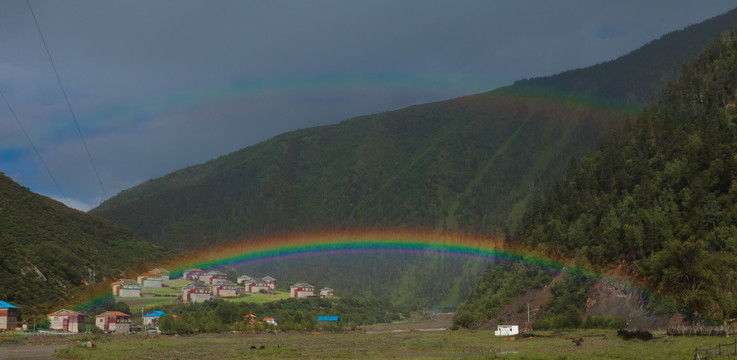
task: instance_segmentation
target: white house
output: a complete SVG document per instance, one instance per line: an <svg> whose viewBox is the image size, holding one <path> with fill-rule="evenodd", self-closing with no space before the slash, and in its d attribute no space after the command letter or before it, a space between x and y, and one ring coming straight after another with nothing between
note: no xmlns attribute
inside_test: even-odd
<svg viewBox="0 0 737 360"><path fill-rule="evenodd" d="M211 294L216 296L227 297L237 297L240 293L238 285L234 283L227 280L217 280L212 286Z"/></svg>
<svg viewBox="0 0 737 360"><path fill-rule="evenodd" d="M122 297L141 297L141 285L134 280L130 279L121 279L115 282L114 282L112 286L114 295Z"/></svg>
<svg viewBox="0 0 737 360"><path fill-rule="evenodd" d="M118 333L118 334L130 332L131 320L131 315L127 314L117 311L106 311L96 316L95 323L97 327L104 331L109 331L113 333Z"/></svg>
<svg viewBox="0 0 737 360"><path fill-rule="evenodd" d="M297 298L302 298L312 296L314 296L314 286L306 283L296 283L290 287L290 297Z"/></svg>
<svg viewBox="0 0 737 360"><path fill-rule="evenodd" d="M74 311L65 309L62 309L52 313L47 314L50 324L50 330L60 330L66 332L73 332L78 333L83 331L85 314Z"/></svg>
<svg viewBox="0 0 737 360"><path fill-rule="evenodd" d="M150 273L157 275L161 277L163 281L167 281L170 280L170 273L168 270L161 268L156 268L152 270L151 269Z"/></svg>
<svg viewBox="0 0 737 360"><path fill-rule="evenodd" d="M143 324L145 328L150 329L156 329L158 332L158 321L160 317L167 315L165 312L157 310L143 315Z"/></svg>
<svg viewBox="0 0 737 360"><path fill-rule="evenodd" d="M7 302L0 300L0 330L14 330L17 326L19 314L19 308Z"/></svg>
<svg viewBox="0 0 737 360"><path fill-rule="evenodd" d="M221 280L227 280L227 275L220 271L215 270L207 272L203 275L199 276L199 280L207 285L211 285L215 283L216 281Z"/></svg>
<svg viewBox="0 0 737 360"><path fill-rule="evenodd" d="M334 292L333 289L326 287L325 287L320 290L320 297L323 297L334 296Z"/></svg>
<svg viewBox="0 0 737 360"><path fill-rule="evenodd" d="M190 284L182 288L182 299L188 303L192 303L203 302L211 299L211 295L210 290L212 289L208 286L200 283L190 283Z"/></svg>
<svg viewBox="0 0 737 360"><path fill-rule="evenodd" d="M199 276L205 275L205 271L195 268L193 269L188 269L183 272L183 274L182 278L184 279L191 280L195 280L199 278Z"/></svg>
<svg viewBox="0 0 737 360"><path fill-rule="evenodd" d="M268 324L275 326L278 326L278 319L274 317L264 317L263 320L265 322Z"/></svg>
<svg viewBox="0 0 737 360"><path fill-rule="evenodd" d="M163 278L159 275L155 273L150 272L142 274L137 277L137 282L143 287L163 287Z"/></svg>
<svg viewBox="0 0 737 360"><path fill-rule="evenodd" d="M518 325L499 325L498 324L497 329L494 333L495 336L511 336L516 335L519 333L519 329Z"/></svg>

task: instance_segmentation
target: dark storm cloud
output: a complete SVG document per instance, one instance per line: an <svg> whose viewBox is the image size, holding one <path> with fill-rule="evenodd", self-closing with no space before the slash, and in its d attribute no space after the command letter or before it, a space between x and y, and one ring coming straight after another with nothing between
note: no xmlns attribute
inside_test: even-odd
<svg viewBox="0 0 737 360"><path fill-rule="evenodd" d="M734 6L733 1L617 1L344 1L37 1L30 1L109 196L145 180L260 142L284 131L337 122L350 117L489 90L521 78L545 75L613 59L666 33L722 13ZM9 0L0 4L0 89L8 98L67 195L79 204L94 204L101 193L25 0ZM60 197L7 108L0 108L0 169L37 192Z"/></svg>

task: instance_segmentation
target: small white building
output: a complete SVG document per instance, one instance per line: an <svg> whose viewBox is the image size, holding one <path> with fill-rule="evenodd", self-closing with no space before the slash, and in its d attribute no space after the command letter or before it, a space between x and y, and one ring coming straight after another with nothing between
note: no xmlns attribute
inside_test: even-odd
<svg viewBox="0 0 737 360"><path fill-rule="evenodd" d="M519 334L519 326L517 325L497 325L497 329L494 333L495 336L513 336Z"/></svg>
<svg viewBox="0 0 737 360"><path fill-rule="evenodd" d="M241 295L237 284L231 282L227 280L217 280L212 286L211 294L216 296L227 297L234 297Z"/></svg>
<svg viewBox="0 0 737 360"><path fill-rule="evenodd" d="M114 295L122 297L141 297L141 285L134 280L130 279L121 279L115 282L114 282L112 286Z"/></svg>
<svg viewBox="0 0 737 360"><path fill-rule="evenodd" d="M78 333L83 331L84 327L84 322L85 314L74 311L65 309L61 309L55 312L47 314L50 324L50 330L60 330L66 332L71 332Z"/></svg>
<svg viewBox="0 0 737 360"><path fill-rule="evenodd" d="M0 330L15 330L17 326L19 314L19 308L7 302L0 300Z"/></svg>
<svg viewBox="0 0 737 360"><path fill-rule="evenodd" d="M246 292L253 293L258 293L262 290L268 294L273 294L274 286L274 282L270 282L264 278L249 278L251 279L243 282L244 286Z"/></svg>
<svg viewBox="0 0 737 360"><path fill-rule="evenodd" d="M209 286L199 283L190 283L190 284L182 288L182 300L188 303L194 303L203 302L211 299L211 289Z"/></svg>
<svg viewBox="0 0 737 360"><path fill-rule="evenodd" d="M156 268L152 270L151 269L150 273L158 275L163 281L167 281L170 280L170 273L168 270L161 268Z"/></svg>
<svg viewBox="0 0 737 360"><path fill-rule="evenodd" d="M334 296L334 292L333 289L326 287L325 287L320 290L320 297L323 297Z"/></svg>
<svg viewBox="0 0 737 360"><path fill-rule="evenodd" d="M157 310L143 315L143 324L145 329L156 329L158 333L158 320L163 316L167 315L165 312Z"/></svg>
<svg viewBox="0 0 737 360"><path fill-rule="evenodd" d="M274 317L264 317L263 321L267 323L268 324L275 326L278 326L278 319Z"/></svg>
<svg viewBox="0 0 737 360"><path fill-rule="evenodd" d="M227 275L220 271L215 270L207 272L203 275L199 276L199 280L205 284L208 285L213 285L216 281L221 280L227 280Z"/></svg>
<svg viewBox="0 0 737 360"><path fill-rule="evenodd" d="M296 283L290 287L290 297L297 298L302 298L312 296L314 296L314 286L306 283Z"/></svg>
<svg viewBox="0 0 737 360"><path fill-rule="evenodd" d="M129 333L131 324L131 315L116 311L106 311L97 315L95 323L97 327L104 331L120 334Z"/></svg>

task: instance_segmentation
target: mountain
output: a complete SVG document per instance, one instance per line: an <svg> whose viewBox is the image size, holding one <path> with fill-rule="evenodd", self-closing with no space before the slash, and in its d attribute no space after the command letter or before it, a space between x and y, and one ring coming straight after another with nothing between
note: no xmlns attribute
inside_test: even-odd
<svg viewBox="0 0 737 360"><path fill-rule="evenodd" d="M676 78L677 73L684 61L697 57L703 50L705 46L712 43L720 33L733 30L737 22L737 8L726 13L694 25L667 34L617 59L585 68L563 72L557 75L517 81L514 85L547 91L556 91L571 94L581 94L612 103L613 105L638 108L658 97L664 85Z"/></svg>
<svg viewBox="0 0 737 360"><path fill-rule="evenodd" d="M273 234L360 228L391 228L437 230L498 236L514 232L535 191L551 187L569 166L571 157L579 158L593 149L600 137L618 128L675 77L679 64L694 56L722 32L737 24L737 9L726 14L666 36L614 61L545 78L525 80L490 92L351 119L338 124L290 132L200 165L189 167L121 192L90 212L127 227L155 243L172 247L201 248L215 244ZM337 277L333 280L351 289L372 279L342 280ZM403 261L382 269L393 274L404 273L401 266L414 266ZM419 293L430 289L412 288L402 298L420 298ZM355 262L331 263L337 269L355 266ZM285 275L289 278L301 275L299 267ZM388 289L374 295L396 296ZM451 289L434 300L450 295ZM475 284L476 278L464 279Z"/></svg>
<svg viewBox="0 0 737 360"><path fill-rule="evenodd" d="M129 231L107 220L66 207L62 203L31 192L0 172L0 255L0 299L18 306L26 319L36 314L44 314L56 306L70 300L93 284L105 281L109 288L109 277L152 263L157 259L168 255L168 251L161 247L153 245Z"/></svg>
<svg viewBox="0 0 737 360"><path fill-rule="evenodd" d="M737 32L723 34L695 60L687 62L680 71L679 79L663 89L661 100L645 108L636 119L603 140L596 151L571 167L564 180L535 197L520 226L509 242L551 258L574 259L578 266L605 272L616 268L671 301L651 303L652 307L691 314L693 318L717 321L726 326L727 320L737 315L737 204L737 55ZM466 307L478 317L489 308L479 307L476 294L483 289L498 287L499 277L486 276ZM581 289L583 285L571 283L571 288ZM569 310L562 307L554 316Z"/></svg>

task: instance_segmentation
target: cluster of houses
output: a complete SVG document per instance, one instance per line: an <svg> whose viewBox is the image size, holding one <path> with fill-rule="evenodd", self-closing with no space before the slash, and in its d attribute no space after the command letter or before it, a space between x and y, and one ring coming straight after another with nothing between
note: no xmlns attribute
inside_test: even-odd
<svg viewBox="0 0 737 360"><path fill-rule="evenodd" d="M50 322L50 329L66 332L78 333L84 331L83 327L85 314L66 309L62 309L47 315ZM95 326L107 333L128 333L131 329L131 315L118 311L105 311L95 316ZM144 328L158 329L157 325L158 319L167 314L162 311L155 311L150 313L143 315L143 322Z"/></svg>
<svg viewBox="0 0 737 360"><path fill-rule="evenodd" d="M275 294L276 279L269 276L258 278L244 275L237 278L237 284L229 281L226 274L215 270L206 272L200 269L187 269L181 278L193 281L182 288L181 303L197 303L210 300L212 296L223 297L236 297L248 293L254 293ZM164 282L170 280L170 272L164 269L156 268L133 279L121 279L112 283L112 290L114 295L120 297L141 297L141 291L142 287L153 288L166 286ZM47 314L50 322L50 329L67 332L82 332L85 314L66 309L61 309L55 312ZM106 311L96 316L95 321L96 326L105 332L116 333L126 333L130 331L131 323L131 315L116 311ZM18 326L19 308L11 304L0 300L0 330L15 330ZM323 288L316 295L314 286L306 283L297 283L290 286L289 295L294 298L302 298L316 296L325 297L334 296L333 290L327 287ZM143 323L145 328L155 328L159 318L167 314L160 311L156 311L143 315ZM263 322L276 325L278 320L272 318L265 318Z"/></svg>
<svg viewBox="0 0 737 360"><path fill-rule="evenodd" d="M276 279L269 276L259 278L243 275L237 278L237 284L229 281L226 274L218 270L208 271L197 269L186 269L182 275L182 279L194 281L182 288L181 303L196 303L210 300L213 296L222 297L237 297L247 293L254 293L275 294ZM164 282L170 279L168 270L157 268L146 273L139 275L136 280L130 279L120 279L112 284L113 294L120 297L141 297L141 288L148 287L154 288L164 286ZM300 298L316 296L314 286L304 283L297 283L290 286L289 297ZM318 292L321 297L334 296L333 289L325 287Z"/></svg>
<svg viewBox="0 0 737 360"><path fill-rule="evenodd" d="M47 314L50 324L50 330L74 333L79 333L84 331L85 314L76 311L65 309L60 310ZM130 332L131 326L131 315L118 311L105 311L95 316L95 326L107 333L126 333ZM0 301L0 330L15 330L18 326L18 319L19 315L17 307L4 301ZM167 314L162 311L155 311L148 314L143 315L143 322L144 328L157 329L157 322L160 317Z"/></svg>

